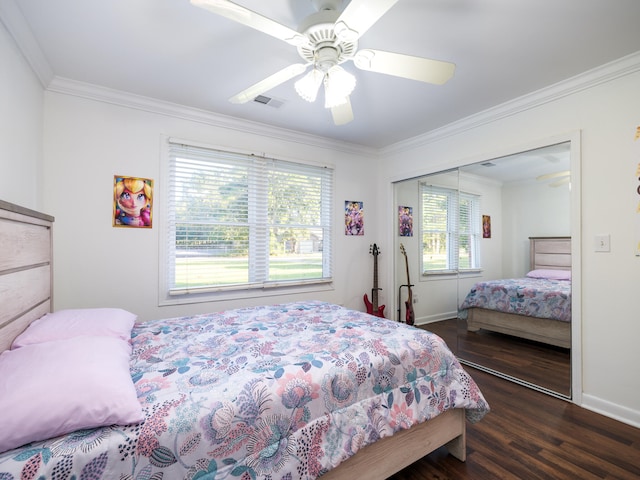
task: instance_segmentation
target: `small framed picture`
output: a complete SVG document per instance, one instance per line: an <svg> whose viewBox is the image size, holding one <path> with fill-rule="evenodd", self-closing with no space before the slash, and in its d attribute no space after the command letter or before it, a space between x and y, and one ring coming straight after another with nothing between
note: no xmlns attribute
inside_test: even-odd
<svg viewBox="0 0 640 480"><path fill-rule="evenodd" d="M364 235L364 210L362 201L345 201L345 235Z"/></svg>
<svg viewBox="0 0 640 480"><path fill-rule="evenodd" d="M113 198L113 227L151 228L152 224L153 180L144 178L122 176L114 175Z"/></svg>
<svg viewBox="0 0 640 480"><path fill-rule="evenodd" d="M413 213L412 215L413 208L408 206L398 206L398 213L399 236L404 237L409 237L413 236Z"/></svg>
<svg viewBox="0 0 640 480"><path fill-rule="evenodd" d="M489 215L482 215L482 234L483 238L491 238L491 219Z"/></svg>

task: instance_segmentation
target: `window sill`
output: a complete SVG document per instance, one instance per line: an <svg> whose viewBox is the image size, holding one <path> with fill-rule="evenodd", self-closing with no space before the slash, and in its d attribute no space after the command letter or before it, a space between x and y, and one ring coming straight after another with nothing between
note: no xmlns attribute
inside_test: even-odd
<svg viewBox="0 0 640 480"><path fill-rule="evenodd" d="M315 281L311 283L281 284L276 285L235 287L204 289L199 291L166 293L164 297L160 299L159 306L169 306L185 304L206 303L253 298L264 298L278 296L304 294L334 290L333 281L331 280Z"/></svg>
<svg viewBox="0 0 640 480"><path fill-rule="evenodd" d="M428 280L442 278L454 278L459 276L462 277L471 277L481 275L483 271L482 269L470 269L468 270L457 271L451 270L445 270L437 271L423 272L421 276L421 280Z"/></svg>

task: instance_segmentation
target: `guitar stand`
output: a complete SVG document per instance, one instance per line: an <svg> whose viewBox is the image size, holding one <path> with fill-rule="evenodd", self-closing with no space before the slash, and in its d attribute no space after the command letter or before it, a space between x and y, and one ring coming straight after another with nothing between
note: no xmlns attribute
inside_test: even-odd
<svg viewBox="0 0 640 480"><path fill-rule="evenodd" d="M415 286L412 284L403 284L405 285L400 285L398 289L398 307L397 311L398 319L399 322L402 322L401 315L402 301L401 296L401 292L404 287L409 288Z"/></svg>

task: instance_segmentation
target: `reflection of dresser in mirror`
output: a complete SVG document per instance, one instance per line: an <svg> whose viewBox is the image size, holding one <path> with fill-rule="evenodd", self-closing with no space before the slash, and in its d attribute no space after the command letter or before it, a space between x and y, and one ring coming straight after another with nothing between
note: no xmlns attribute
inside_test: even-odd
<svg viewBox="0 0 640 480"><path fill-rule="evenodd" d="M490 280L523 278L532 270L553 270L571 272L572 218L570 181L571 175L570 142L564 142L401 182L395 185L396 202L421 206L421 183L449 187L453 184L462 197L465 193L479 197L479 210L472 213L478 217L478 233L481 237L474 246L461 236L458 240L461 257L475 255L480 258L478 269L460 260L460 268L451 271L425 272L426 254L424 230L428 230L421 207L415 214L413 239L400 238L411 251L411 255L420 260L413 265L412 277L417 279L414 294L419 300L415 306L416 324L442 335L463 362L547 392L567 398L571 398L571 322L515 318L519 324L508 323L511 319L481 312L472 313L472 332L468 330L466 320L457 320L458 308L476 283ZM491 219L491 236L482 238L482 215ZM564 283L568 302L565 313L571 317L571 281ZM401 283L402 277L396 268L396 286ZM550 237L544 241L529 237Z"/></svg>

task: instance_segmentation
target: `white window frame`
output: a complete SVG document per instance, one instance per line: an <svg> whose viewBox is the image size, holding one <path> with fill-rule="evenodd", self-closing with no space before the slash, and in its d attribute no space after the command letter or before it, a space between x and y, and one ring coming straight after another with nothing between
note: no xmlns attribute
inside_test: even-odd
<svg viewBox="0 0 640 480"><path fill-rule="evenodd" d="M334 182L332 166L323 165L295 160L275 159L247 152L237 151L232 152L224 148L199 142L162 136L161 141L162 158L161 165L161 202L154 201L157 209L160 203L159 266L159 305L169 305L218 301L329 290L333 289L333 272L332 255L334 239L333 223L331 218ZM271 162L294 165L302 168L321 169L325 172L323 184L322 211L322 278L281 281L270 281L265 278L256 277L257 272L265 273L265 266L269 261L269 235L264 233L269 227L266 220L267 202L258 200L253 190L250 194L249 216L262 215L265 221L251 222L256 231L249 235L250 260L248 270L250 278L248 283L192 288L173 288L176 251L174 214L171 210L173 202L170 189L172 184L171 171L172 144L220 152L226 156L235 156L239 158L255 160L256 164ZM259 245L261 238L264 244Z"/></svg>
<svg viewBox="0 0 640 480"><path fill-rule="evenodd" d="M422 276L464 273L479 271L481 267L480 240L482 236L480 206L480 196L460 191L453 188L430 185L421 182L420 187L420 220L419 224L420 246L420 270ZM425 224L425 201L424 196L429 193L433 193L445 196L447 200L446 209L446 224L446 230L435 230L445 234L446 242L446 267L441 269L427 269L424 260L424 232L430 230ZM469 236L469 244L471 264L468 268L460 268L460 261L459 237L461 233ZM469 230L461 229L460 208L463 199L470 202L470 219L467 225Z"/></svg>

